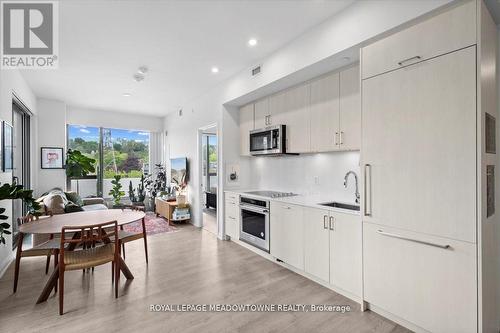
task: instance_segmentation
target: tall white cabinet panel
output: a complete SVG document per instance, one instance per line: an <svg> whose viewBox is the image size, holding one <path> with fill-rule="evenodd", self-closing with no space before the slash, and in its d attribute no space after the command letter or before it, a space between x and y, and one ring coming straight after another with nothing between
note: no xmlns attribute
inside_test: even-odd
<svg viewBox="0 0 500 333"><path fill-rule="evenodd" d="M339 73L335 73L323 77L315 81L311 82L310 115L310 122L311 128L310 132L311 140L311 151L316 152L321 152L332 151L338 149L339 141Z"/></svg>
<svg viewBox="0 0 500 333"><path fill-rule="evenodd" d="M431 332L442 332L465 333L476 332L477 319L476 304L477 300L476 287L476 244L423 235L419 233L401 231L400 229L379 226L365 222L363 229L364 296L365 300L375 305ZM440 245L450 245L449 250L413 241L406 239L412 239ZM393 235L408 238L404 239L393 237Z"/></svg>
<svg viewBox="0 0 500 333"><path fill-rule="evenodd" d="M304 208L304 216L307 220L304 227L304 270L308 273L328 283L330 274L329 251L330 236L329 223L329 213L327 210L323 210L310 208Z"/></svg>
<svg viewBox="0 0 500 333"><path fill-rule="evenodd" d="M363 168L366 187L364 191L365 221L433 235L471 242L476 241L476 47L470 47L363 81Z"/></svg>
<svg viewBox="0 0 500 333"><path fill-rule="evenodd" d="M286 114L283 115L281 123L286 124L287 144L287 152L292 153L303 153L310 152L310 115L309 111L310 97L310 84L305 84L290 89L286 91Z"/></svg>
<svg viewBox="0 0 500 333"><path fill-rule="evenodd" d="M254 104L252 103L247 105L240 108L240 149L241 155L246 156L250 156L250 151L249 132L254 129Z"/></svg>
<svg viewBox="0 0 500 333"><path fill-rule="evenodd" d="M361 296L362 276L361 272L362 264L361 260L362 256L362 229L360 216L351 214L331 213L333 221L332 225L333 229L330 233L330 283L357 296Z"/></svg>
<svg viewBox="0 0 500 333"><path fill-rule="evenodd" d="M476 43L476 1L465 1L454 8L413 26L403 31L390 36L363 48L361 55L363 66L362 76L366 78L411 64L422 60L426 60L439 55L472 45Z"/></svg>
<svg viewBox="0 0 500 333"><path fill-rule="evenodd" d="M258 101L254 103L255 123L255 129L260 129L265 127L269 125L270 116L269 105L269 101L268 97Z"/></svg>
<svg viewBox="0 0 500 333"><path fill-rule="evenodd" d="M304 266L303 226L303 208L299 206L285 204L272 201L270 207L270 254L290 265L303 270Z"/></svg>
<svg viewBox="0 0 500 333"><path fill-rule="evenodd" d="M239 195L232 193L227 192L225 195L225 234L233 239L238 239L239 237L240 220L239 199Z"/></svg>
<svg viewBox="0 0 500 333"><path fill-rule="evenodd" d="M342 150L359 150L361 146L361 109L360 86L359 66L355 66L339 73L340 89L340 106L339 143L338 147Z"/></svg>

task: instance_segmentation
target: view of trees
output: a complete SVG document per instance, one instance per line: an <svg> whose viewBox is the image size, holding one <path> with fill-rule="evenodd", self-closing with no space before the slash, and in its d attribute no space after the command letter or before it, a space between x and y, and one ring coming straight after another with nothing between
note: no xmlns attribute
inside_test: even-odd
<svg viewBox="0 0 500 333"><path fill-rule="evenodd" d="M140 178L145 168L148 169L149 159L149 134L144 132L112 129L103 129L103 155L104 179L113 178L114 174L118 174L125 178ZM94 128L84 128L83 132L81 126L69 126L69 148L82 152L83 154L96 159L96 170L99 163L99 136L94 134L98 133L98 129Z"/></svg>

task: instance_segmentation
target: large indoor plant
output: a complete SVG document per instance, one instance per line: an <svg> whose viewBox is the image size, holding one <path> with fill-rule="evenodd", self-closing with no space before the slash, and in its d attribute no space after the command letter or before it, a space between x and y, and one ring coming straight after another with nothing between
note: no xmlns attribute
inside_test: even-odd
<svg viewBox="0 0 500 333"><path fill-rule="evenodd" d="M15 184L15 182L11 184L5 183L0 187L0 200L15 199L13 200L19 199L23 200L26 206L28 213L35 215L40 215L39 210L41 207L39 203L33 198L33 191L31 190L24 189L22 185ZM12 234L8 229L10 228L10 224L6 222L0 222L0 243L5 244L6 242L4 235ZM4 221L8 219L8 216L4 215L6 208L0 208L0 220Z"/></svg>
<svg viewBox="0 0 500 333"><path fill-rule="evenodd" d="M66 174L68 178L79 178L84 177L90 174L95 172L95 166L96 160L87 156L83 155L80 151L76 150L68 149L66 157Z"/></svg>

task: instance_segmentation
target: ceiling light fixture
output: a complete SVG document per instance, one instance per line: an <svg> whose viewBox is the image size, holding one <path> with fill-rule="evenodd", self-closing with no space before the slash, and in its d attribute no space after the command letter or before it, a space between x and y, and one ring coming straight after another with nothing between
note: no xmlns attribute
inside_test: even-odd
<svg viewBox="0 0 500 333"><path fill-rule="evenodd" d="M211 70L212 73L218 73L219 71L218 67L212 67Z"/></svg>
<svg viewBox="0 0 500 333"><path fill-rule="evenodd" d="M138 68L138 73L142 74L146 74L148 71L149 70L147 66L142 66Z"/></svg>
<svg viewBox="0 0 500 333"><path fill-rule="evenodd" d="M253 38L248 41L248 45L252 47L257 45L258 42L257 41L255 38Z"/></svg>
<svg viewBox="0 0 500 333"><path fill-rule="evenodd" d="M131 95L131 93L123 93L123 96L126 97L130 97Z"/></svg>

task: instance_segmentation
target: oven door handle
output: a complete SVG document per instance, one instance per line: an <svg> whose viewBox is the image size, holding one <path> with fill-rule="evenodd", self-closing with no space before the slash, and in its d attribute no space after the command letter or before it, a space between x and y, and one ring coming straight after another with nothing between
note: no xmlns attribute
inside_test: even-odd
<svg viewBox="0 0 500 333"><path fill-rule="evenodd" d="M241 210L246 210L258 213L268 214L269 212L270 211L266 208L263 208L261 209L246 205L239 204L241 205L239 206Z"/></svg>

